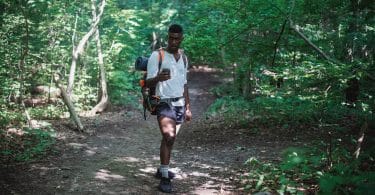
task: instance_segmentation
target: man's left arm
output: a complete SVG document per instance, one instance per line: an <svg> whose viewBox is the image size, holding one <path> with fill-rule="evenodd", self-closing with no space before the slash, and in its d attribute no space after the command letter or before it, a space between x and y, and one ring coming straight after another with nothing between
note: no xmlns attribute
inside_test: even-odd
<svg viewBox="0 0 375 195"><path fill-rule="evenodd" d="M184 93L183 93L185 100L185 120L187 121L191 121L192 117L192 114L190 108L190 101L188 89L188 85L186 83L184 86Z"/></svg>

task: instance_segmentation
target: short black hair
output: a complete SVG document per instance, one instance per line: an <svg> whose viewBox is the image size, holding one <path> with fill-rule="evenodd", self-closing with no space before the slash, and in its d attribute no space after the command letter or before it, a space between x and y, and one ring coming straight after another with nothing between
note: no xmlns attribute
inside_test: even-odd
<svg viewBox="0 0 375 195"><path fill-rule="evenodd" d="M176 24L172 24L169 28L168 32L171 33L181 33L182 34L183 33L183 29L181 25Z"/></svg>

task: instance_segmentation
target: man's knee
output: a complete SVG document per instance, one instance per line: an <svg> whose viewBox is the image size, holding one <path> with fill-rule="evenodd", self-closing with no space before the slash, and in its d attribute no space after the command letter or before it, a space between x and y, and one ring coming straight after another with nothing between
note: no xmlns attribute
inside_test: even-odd
<svg viewBox="0 0 375 195"><path fill-rule="evenodd" d="M165 133L164 132L163 137L165 141L167 146L173 146L176 136L175 133L169 132L170 133Z"/></svg>

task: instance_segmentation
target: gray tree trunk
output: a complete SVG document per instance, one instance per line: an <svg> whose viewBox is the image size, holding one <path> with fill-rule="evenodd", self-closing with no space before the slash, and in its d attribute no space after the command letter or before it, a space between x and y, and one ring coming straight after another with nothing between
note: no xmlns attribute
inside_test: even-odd
<svg viewBox="0 0 375 195"><path fill-rule="evenodd" d="M103 0L101 5L99 9L99 13L96 18L96 19L93 23L92 27L91 28L82 38L76 48L73 48L72 61L70 69L69 77L68 81L67 94L70 98L72 96L73 92L74 83L75 73L77 61L79 57L84 51L84 47L87 43L90 37L96 32L98 24L99 24L101 16L102 16L104 10L105 4L105 0Z"/></svg>
<svg viewBox="0 0 375 195"><path fill-rule="evenodd" d="M76 124L78 128L80 131L84 131L84 128L80 120L80 119L75 111L73 104L70 99L70 98L66 92L64 88L60 83L60 77L56 74L54 77L54 81L56 85L61 91L62 98L64 102L67 106L70 114L72 118Z"/></svg>
<svg viewBox="0 0 375 195"><path fill-rule="evenodd" d="M107 90L107 88L106 73L104 63L100 40L99 31L98 27L96 27L95 35L95 39L97 43L98 60L100 75L99 83L100 82L99 92L100 100L98 104L89 112L89 115L94 115L99 112L103 112L106 108L109 102ZM92 10L93 17L93 21L97 21L96 9L96 5L95 0L92 0L92 6L93 12ZM105 3L105 0L103 0L103 3Z"/></svg>

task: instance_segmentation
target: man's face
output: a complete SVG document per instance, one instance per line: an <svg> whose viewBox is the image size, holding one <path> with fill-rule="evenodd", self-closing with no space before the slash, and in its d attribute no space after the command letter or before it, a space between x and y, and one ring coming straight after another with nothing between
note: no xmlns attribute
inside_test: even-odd
<svg viewBox="0 0 375 195"><path fill-rule="evenodd" d="M168 48L173 52L174 52L178 51L180 45L183 39L183 37L182 33L168 33Z"/></svg>

